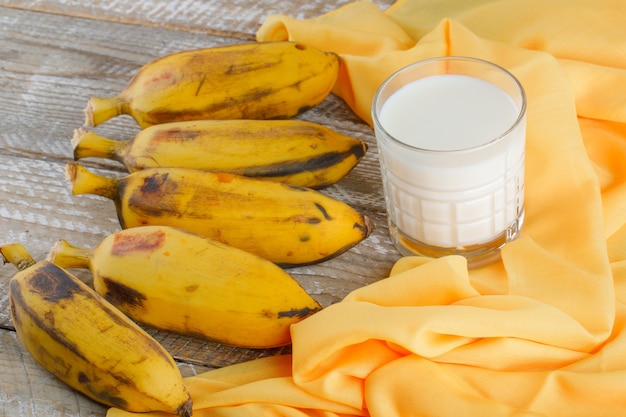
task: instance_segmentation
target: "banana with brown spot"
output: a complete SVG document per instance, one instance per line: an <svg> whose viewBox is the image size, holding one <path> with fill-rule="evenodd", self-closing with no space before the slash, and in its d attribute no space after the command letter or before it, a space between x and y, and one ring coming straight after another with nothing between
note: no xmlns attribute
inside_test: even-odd
<svg viewBox="0 0 626 417"><path fill-rule="evenodd" d="M114 200L121 227L126 228L149 225L166 225L194 232L255 254L283 266L310 264L327 260L351 248L369 236L374 227L369 219L345 203L312 189L224 173L214 173L190 168L152 168L141 170L120 178L114 178L98 175L75 163L69 163L66 169L74 194L95 194Z"/></svg>
<svg viewBox="0 0 626 417"><path fill-rule="evenodd" d="M36 262L21 244L0 245L0 256L19 269L9 283L11 316L19 339L37 362L67 385L102 404L134 412L160 411L185 417L191 416L192 402L174 360L162 346L132 321L93 290L62 268L48 261Z"/></svg>
<svg viewBox="0 0 626 417"><path fill-rule="evenodd" d="M83 129L76 130L72 141L75 160L93 157L113 159L120 162L131 172L147 168L162 167L183 167L230 173L312 188L321 188L335 183L351 171L365 155L368 146L364 142L315 123L295 120L210 120L175 122L152 126L140 131L132 140L116 140L103 137L94 132Z"/></svg>
<svg viewBox="0 0 626 417"><path fill-rule="evenodd" d="M117 232L105 238L95 248L79 248L64 240L58 241L50 252L48 260L66 268L86 268L92 270L95 290L134 320L152 327L207 339L235 346L253 348L269 348L287 345L291 342L289 326L322 309L320 305L286 272L271 262L249 253L187 231L165 226L143 226Z"/></svg>
<svg viewBox="0 0 626 417"><path fill-rule="evenodd" d="M322 51L300 43L277 41L273 42L255 42L177 52L166 55L144 65L134 76L119 94L108 98L90 98L85 111L87 126L96 126L118 115L127 114L133 117L142 128L152 125L176 121L211 119L285 119L290 118L320 103L328 96L336 81L339 71L339 59L336 54Z"/></svg>

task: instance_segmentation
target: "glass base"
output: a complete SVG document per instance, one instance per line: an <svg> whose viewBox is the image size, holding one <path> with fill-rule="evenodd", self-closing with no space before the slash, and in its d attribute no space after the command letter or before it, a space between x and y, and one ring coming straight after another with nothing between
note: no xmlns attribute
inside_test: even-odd
<svg viewBox="0 0 626 417"><path fill-rule="evenodd" d="M393 242L400 254L404 256L424 256L434 258L451 255L460 255L466 258L469 269L477 268L498 261L501 257L501 249L507 243L512 241L519 236L524 222L524 211L522 211L516 222L513 223L503 232L490 241L473 245L469 245L461 247L442 247L434 246L421 242L415 240L409 237L397 228L393 222L389 219L389 224L390 234Z"/></svg>

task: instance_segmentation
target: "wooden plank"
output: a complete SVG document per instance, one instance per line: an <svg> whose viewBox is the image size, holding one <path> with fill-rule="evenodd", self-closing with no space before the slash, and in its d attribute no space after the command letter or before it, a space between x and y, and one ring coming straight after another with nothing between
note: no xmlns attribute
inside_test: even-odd
<svg viewBox="0 0 626 417"><path fill-rule="evenodd" d="M85 2L65 0L5 0L0 3L10 7L78 17L82 17L185 31L195 31L209 33L232 38L252 39L261 23L271 14L282 14L299 19L311 18L334 10L352 1L350 0L314 0L305 2L264 0L252 1L248 0L214 1L193 0L177 1L162 0L136 1L118 0ZM378 0L374 2L384 10L394 2L390 0Z"/></svg>

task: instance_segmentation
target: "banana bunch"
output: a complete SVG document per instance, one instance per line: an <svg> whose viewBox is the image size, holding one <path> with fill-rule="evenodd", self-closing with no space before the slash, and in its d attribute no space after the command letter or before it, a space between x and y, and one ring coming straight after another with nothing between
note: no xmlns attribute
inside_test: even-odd
<svg viewBox="0 0 626 417"><path fill-rule="evenodd" d="M130 115L143 130L134 139L119 142L79 128L73 140L74 158L103 157L124 163L130 174L118 179L100 176L71 161L65 168L74 194L96 194L114 201L122 231L106 237L94 248L79 248L63 240L57 241L46 261L36 262L20 244L0 246L0 255L19 269L10 282L11 315L20 340L38 362L65 383L102 404L135 412L159 411L184 417L190 416L193 405L174 360L165 349L135 323L243 347L264 348L290 344L289 326L322 308L282 267L317 263L336 256L366 239L374 228L370 220L346 204L314 190L334 183L347 174L366 154L366 143L312 123L288 119L322 102L332 90L339 74L339 56L294 42L254 43L178 52L160 58L143 66L120 93L110 98L90 97L85 111L86 125L92 128L118 115ZM93 273L95 291L88 287L64 268L87 268Z"/></svg>
<svg viewBox="0 0 626 417"><path fill-rule="evenodd" d="M94 126L119 115L126 114L132 116L141 128L174 121L208 119L285 119L290 118L322 102L330 92L337 80L339 69L339 60L337 54L321 51L309 46L292 42L253 42L242 44L185 51L169 54L144 65L118 95L107 98L91 98L88 102L85 112L87 126Z"/></svg>
<svg viewBox="0 0 626 417"><path fill-rule="evenodd" d="M94 248L78 248L63 240L56 241L47 259L64 268L86 268L92 271L95 290L132 319L148 326L178 333L201 337L229 345L252 348L267 348L287 345L291 342L289 326L320 310L321 306L289 275L273 263L249 253L192 233L165 226L144 226L126 230L110 235Z"/></svg>
<svg viewBox="0 0 626 417"><path fill-rule="evenodd" d="M10 281L10 305L12 318L19 339L38 363L66 384L94 400L108 406L116 407L135 412L161 411L183 417L191 416L192 402L183 382L182 377L173 359L163 347L127 317L87 286L65 270L47 261L35 262L21 244L10 244L0 247L0 253L4 259L17 267L18 271Z"/></svg>
<svg viewBox="0 0 626 417"><path fill-rule="evenodd" d="M166 123L152 126L141 131L131 140L120 141L106 138L84 129L77 129L72 142L75 160L91 157L107 158L121 162L131 172L146 168L159 167L182 167L202 169L215 172L227 172L240 175L258 177L305 187L320 188L333 184L346 175L365 155L367 147L363 141L341 134L318 124L301 120L203 120Z"/></svg>
<svg viewBox="0 0 626 417"><path fill-rule="evenodd" d="M194 232L257 255L282 266L290 266L316 263L333 257L356 245L370 234L372 226L368 218L346 204L312 189L224 173L216 173L188 168L149 168L118 178L100 176L71 161L65 168L74 194L95 194L114 200L121 227L128 228L149 225L166 225Z"/></svg>

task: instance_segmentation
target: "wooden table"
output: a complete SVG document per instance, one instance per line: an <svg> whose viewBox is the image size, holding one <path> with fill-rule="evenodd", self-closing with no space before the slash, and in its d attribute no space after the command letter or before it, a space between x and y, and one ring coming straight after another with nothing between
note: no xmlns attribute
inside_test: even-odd
<svg viewBox="0 0 626 417"><path fill-rule="evenodd" d="M120 228L111 201L96 196L72 196L63 166L72 158L70 140L75 129L82 126L84 119L82 111L89 97L113 95L121 90L139 67L159 56L175 51L252 41L259 26L268 15L279 13L302 19L316 16L346 4L350 0L324 0L281 2L270 0L236 0L219 2L214 0L123 0L86 2L63 0L0 0L0 243L22 242L36 259L43 259L55 241L62 238L77 245L92 246ZM340 99L332 96L300 118L323 124L349 135L364 139L369 145L368 155L348 176L324 192L346 202L371 217L377 228L369 238L350 251L322 264L288 270L324 306L338 301L352 290L385 277L398 256L388 236L375 142L371 128L358 119ZM15 270L11 265L0 267L0 416L104 416L106 409L69 389L41 368L18 342L9 312L8 283ZM147 329L177 360L184 376L260 357L288 352L289 348L266 350L242 349ZM118 139L131 138L139 129L130 117L121 117L98 127L98 133ZM121 165L87 159L84 164L107 175L122 175ZM375 0L383 10L391 4L392 0ZM80 278L89 281L89 273L75 271Z"/></svg>

